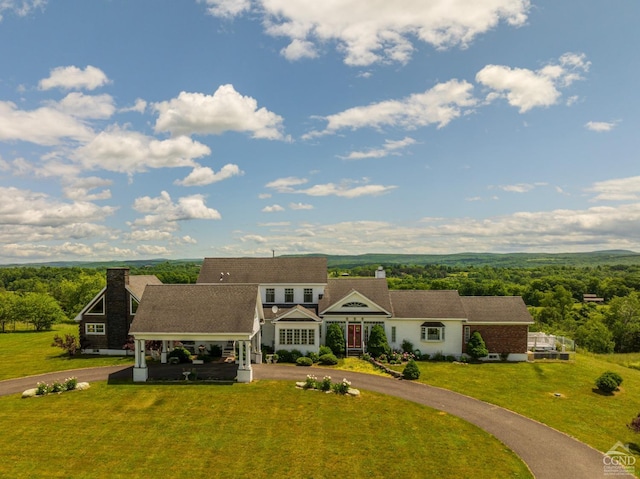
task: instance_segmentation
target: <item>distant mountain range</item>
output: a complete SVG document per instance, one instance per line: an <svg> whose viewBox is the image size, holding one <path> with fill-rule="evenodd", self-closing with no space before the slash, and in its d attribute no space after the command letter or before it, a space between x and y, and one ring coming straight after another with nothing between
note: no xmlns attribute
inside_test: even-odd
<svg viewBox="0 0 640 479"><path fill-rule="evenodd" d="M286 256L323 256L327 258L329 268L339 268L346 269L359 266L372 265L423 265L434 264L463 267L474 266L515 267L532 267L553 265L560 266L633 265L640 265L640 253L624 250L607 250L582 253L508 253L504 254L492 253L423 254L396 254L374 253L358 255L326 255L322 254L292 255ZM202 258L194 259L163 259L134 260L99 262L87 262L65 261L56 262L0 265L4 267L25 267L29 266L104 268L115 266L126 266L139 268L157 266L162 263L177 264L202 264Z"/></svg>

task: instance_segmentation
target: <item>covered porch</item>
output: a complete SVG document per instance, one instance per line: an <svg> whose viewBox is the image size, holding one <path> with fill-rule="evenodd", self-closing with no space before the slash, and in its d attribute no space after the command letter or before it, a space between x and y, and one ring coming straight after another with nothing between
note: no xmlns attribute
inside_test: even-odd
<svg viewBox="0 0 640 479"><path fill-rule="evenodd" d="M170 348L177 342L189 342L195 344L222 343L234 345L236 374L235 379L239 382L251 382L253 378L252 363L262 363L260 324L264 323L264 314L261 306L257 285L207 284L193 285L150 285L146 289L130 328L130 334L134 339L134 358L133 378L134 382L146 382L149 378L149 366L147 362L147 341L155 341L161 343L160 356L160 366L169 367L168 360ZM196 365L187 363L175 366L184 367L186 373Z"/></svg>

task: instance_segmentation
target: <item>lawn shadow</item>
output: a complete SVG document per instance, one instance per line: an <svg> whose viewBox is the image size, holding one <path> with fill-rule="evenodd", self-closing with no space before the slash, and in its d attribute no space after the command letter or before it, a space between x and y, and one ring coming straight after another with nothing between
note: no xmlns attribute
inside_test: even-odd
<svg viewBox="0 0 640 479"><path fill-rule="evenodd" d="M597 388L592 388L592 392L601 396L610 397L615 395L614 392L605 392Z"/></svg>

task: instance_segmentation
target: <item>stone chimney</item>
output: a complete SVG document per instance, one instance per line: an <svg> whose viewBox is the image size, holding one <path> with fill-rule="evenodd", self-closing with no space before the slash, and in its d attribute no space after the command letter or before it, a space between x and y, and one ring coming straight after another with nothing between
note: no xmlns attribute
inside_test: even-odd
<svg viewBox="0 0 640 479"><path fill-rule="evenodd" d="M375 273L375 278L378 279L382 279L386 278L386 273L383 267L381 266L379 266Z"/></svg>
<svg viewBox="0 0 640 479"><path fill-rule="evenodd" d="M122 349L127 340L130 323L129 306L129 294L126 288L129 283L129 268L108 268L106 276L107 284L105 295L106 320L107 324L106 329L109 349Z"/></svg>

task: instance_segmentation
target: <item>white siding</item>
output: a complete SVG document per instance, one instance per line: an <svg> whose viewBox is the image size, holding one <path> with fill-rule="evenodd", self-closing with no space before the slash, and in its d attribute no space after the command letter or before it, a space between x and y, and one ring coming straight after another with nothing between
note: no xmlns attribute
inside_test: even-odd
<svg viewBox="0 0 640 479"><path fill-rule="evenodd" d="M445 325L444 341L421 341L421 325L428 320L423 319L417 320L409 320L393 319L386 322L386 332L392 349L400 350L403 340L407 340L413 343L414 349L418 349L423 354L428 354L432 355L439 352L445 355L453 355L457 357L462 354L462 330L463 322L459 320L437 320ZM391 344L391 327L396 326L396 341Z"/></svg>

